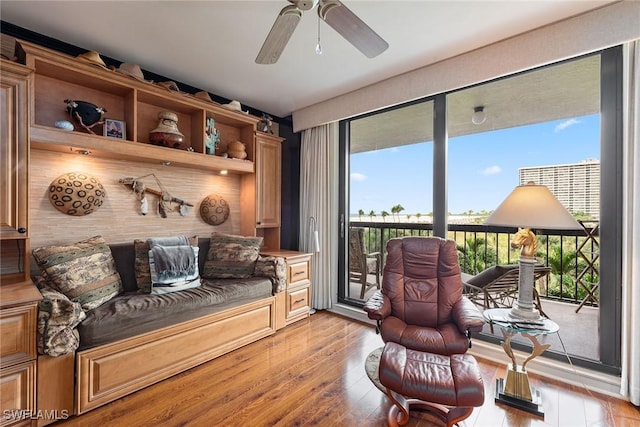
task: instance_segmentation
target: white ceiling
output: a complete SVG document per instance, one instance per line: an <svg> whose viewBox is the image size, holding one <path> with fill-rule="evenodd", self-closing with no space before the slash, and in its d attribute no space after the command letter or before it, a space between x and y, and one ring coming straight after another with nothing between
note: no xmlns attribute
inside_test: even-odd
<svg viewBox="0 0 640 427"><path fill-rule="evenodd" d="M285 0L242 1L19 1L1 0L0 18L5 21L124 62L136 63L144 69L229 99L237 99L243 104L283 118L299 109L388 78L608 4L611 0L589 1L585 0L411 1L373 1L343 0L346 5L390 44L389 50L374 59L368 59L323 22L320 28L323 55L316 55L318 19L315 10L306 12L276 65L257 65L254 60L280 9L289 3Z"/></svg>

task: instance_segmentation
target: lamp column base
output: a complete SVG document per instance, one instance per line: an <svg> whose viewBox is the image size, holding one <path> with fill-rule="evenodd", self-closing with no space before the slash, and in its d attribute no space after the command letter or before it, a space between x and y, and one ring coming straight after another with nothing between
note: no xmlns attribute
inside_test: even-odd
<svg viewBox="0 0 640 427"><path fill-rule="evenodd" d="M519 260L519 273L518 298L512 309L510 311L510 315L515 318L528 319L540 319L540 312L535 308L533 300L534 295L533 291L534 281L534 268L536 263L536 259L531 257L525 257L521 256Z"/></svg>

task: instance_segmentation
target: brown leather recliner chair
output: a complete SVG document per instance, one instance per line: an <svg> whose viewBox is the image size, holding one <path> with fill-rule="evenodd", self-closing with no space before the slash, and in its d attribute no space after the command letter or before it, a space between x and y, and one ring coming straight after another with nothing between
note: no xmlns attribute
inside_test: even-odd
<svg viewBox="0 0 640 427"><path fill-rule="evenodd" d="M413 350L445 355L464 354L470 346L470 333L480 331L484 323L483 317L475 305L467 298L462 295L462 283L455 242L436 237L405 237L389 240L387 244L387 258L384 270L381 290L376 291L363 306L369 318L376 320L384 342L395 342Z"/></svg>

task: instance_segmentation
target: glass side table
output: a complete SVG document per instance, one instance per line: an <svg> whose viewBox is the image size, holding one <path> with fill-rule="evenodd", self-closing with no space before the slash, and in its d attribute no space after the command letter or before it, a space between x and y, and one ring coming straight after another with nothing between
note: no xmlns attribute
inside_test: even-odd
<svg viewBox="0 0 640 427"><path fill-rule="evenodd" d="M496 380L495 401L520 409L539 416L544 417L544 412L539 391L530 386L526 369L527 363L548 349L551 344L541 344L536 337L557 333L559 329L558 324L546 318L541 318L536 320L515 318L511 316L509 308L494 308L483 311L483 315L488 324L499 326L504 337L502 347L506 354L511 360L507 367L506 378L500 378ZM511 345L511 340L517 333L531 341L533 348L531 353L519 366Z"/></svg>

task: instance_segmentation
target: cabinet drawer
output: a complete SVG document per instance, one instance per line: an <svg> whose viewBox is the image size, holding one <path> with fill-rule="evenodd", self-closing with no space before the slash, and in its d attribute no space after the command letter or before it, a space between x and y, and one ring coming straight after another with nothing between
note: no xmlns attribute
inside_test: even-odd
<svg viewBox="0 0 640 427"><path fill-rule="evenodd" d="M305 262L293 263L288 265L288 282L289 286L294 286L298 282L305 280L309 280L309 270L308 263L306 260Z"/></svg>
<svg viewBox="0 0 640 427"><path fill-rule="evenodd" d="M36 367L36 361L29 362L6 368L0 369L0 387L1 405L0 412L2 412L0 419L0 426L14 425L20 421L29 423L30 416L35 413L35 398L34 387Z"/></svg>
<svg viewBox="0 0 640 427"><path fill-rule="evenodd" d="M35 305L22 306L4 309L0 315L0 354L1 360L0 365L3 367L24 361L34 360L36 356L35 343L36 321L37 309Z"/></svg>
<svg viewBox="0 0 640 427"><path fill-rule="evenodd" d="M295 316L295 315L308 312L310 305L310 284L300 289L291 291L287 291L287 317Z"/></svg>

